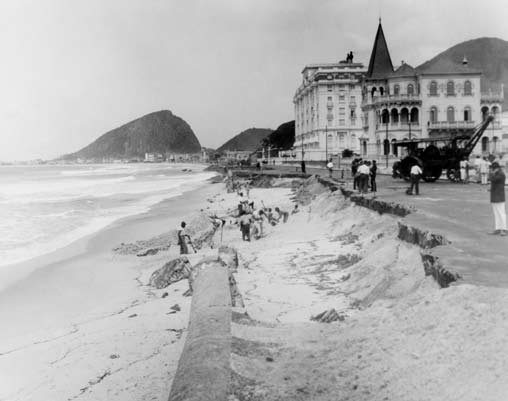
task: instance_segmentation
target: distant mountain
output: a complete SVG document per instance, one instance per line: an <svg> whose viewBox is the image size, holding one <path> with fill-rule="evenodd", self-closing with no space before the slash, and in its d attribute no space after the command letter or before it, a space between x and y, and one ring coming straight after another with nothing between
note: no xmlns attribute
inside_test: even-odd
<svg viewBox="0 0 508 401"><path fill-rule="evenodd" d="M193 131L185 121L168 110L162 110L144 116L106 133L84 148L75 153L63 157L67 159L83 158L87 159L98 158L143 158L146 153L159 153L163 154L167 152L184 153L193 153L200 152L201 146Z"/></svg>
<svg viewBox="0 0 508 401"><path fill-rule="evenodd" d="M483 72L481 82L481 90L487 92L490 88L494 92L498 92L503 83L508 91L508 42L498 38L489 38L485 37L463 42L452 47L446 50L416 68L419 69L428 68L444 62L452 62L460 64L465 56L468 61L468 66L472 68ZM506 96L503 108L507 110L508 104L508 99Z"/></svg>
<svg viewBox="0 0 508 401"><path fill-rule="evenodd" d="M282 124L262 141L264 146L269 146L273 148L284 150L291 149L294 144L295 138L295 120L293 120Z"/></svg>
<svg viewBox="0 0 508 401"><path fill-rule="evenodd" d="M261 141L271 133L274 131L270 129L253 128L249 128L229 140L217 149L217 152L222 152L228 150L245 150L254 151L261 145Z"/></svg>

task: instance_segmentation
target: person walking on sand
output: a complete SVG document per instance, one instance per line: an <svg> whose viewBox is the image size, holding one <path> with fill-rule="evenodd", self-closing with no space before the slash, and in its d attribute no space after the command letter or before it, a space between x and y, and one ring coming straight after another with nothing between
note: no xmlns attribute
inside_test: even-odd
<svg viewBox="0 0 508 401"><path fill-rule="evenodd" d="M177 231L178 240L178 244L180 247L180 253L181 255L185 254L189 254L189 252L187 244L187 240L191 241L190 240L190 236L187 233L185 229L186 225L187 224L183 221Z"/></svg>
<svg viewBox="0 0 508 401"><path fill-rule="evenodd" d="M406 192L409 196L413 194L413 188L415 191L415 195L419 195L419 181L421 177L422 173L422 171L420 167L416 162L411 168L410 173L411 186L410 187Z"/></svg>
<svg viewBox="0 0 508 401"><path fill-rule="evenodd" d="M239 219L241 234L242 232L242 240L245 241L250 241L250 234L252 218L250 214L243 212Z"/></svg>
<svg viewBox="0 0 508 401"><path fill-rule="evenodd" d="M284 223L286 223L288 219L289 215L290 214L286 211L281 211L279 207L275 207L275 210L278 214L277 222L279 222L282 217L283 224Z"/></svg>
<svg viewBox="0 0 508 401"><path fill-rule="evenodd" d="M492 170L490 177L491 186L490 191L490 201L492 205L495 223L495 229L488 234L495 235L499 235L504 236L508 235L506 219L505 200L505 191L504 187L506 178L498 162L493 162L491 166Z"/></svg>
<svg viewBox="0 0 508 401"><path fill-rule="evenodd" d="M376 160L373 160L372 162L372 166L370 167L370 171L371 191L373 192L377 192L377 185L376 181L377 169L377 165Z"/></svg>
<svg viewBox="0 0 508 401"><path fill-rule="evenodd" d="M331 158L330 158L326 166L329 172L329 177L332 178L333 168L334 166Z"/></svg>

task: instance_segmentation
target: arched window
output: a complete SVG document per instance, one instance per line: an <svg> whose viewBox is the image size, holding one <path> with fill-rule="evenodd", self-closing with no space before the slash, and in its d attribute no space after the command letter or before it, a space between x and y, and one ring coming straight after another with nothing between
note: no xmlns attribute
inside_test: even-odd
<svg viewBox="0 0 508 401"><path fill-rule="evenodd" d="M481 148L483 153L488 152L489 142L489 138L485 136L483 138L482 136L481 145L482 143Z"/></svg>
<svg viewBox="0 0 508 401"><path fill-rule="evenodd" d="M405 107L401 109L400 118L401 123L407 123L409 120L409 110Z"/></svg>
<svg viewBox="0 0 508 401"><path fill-rule="evenodd" d="M400 91L400 87L399 84L395 84L394 87L394 95L399 95Z"/></svg>
<svg viewBox="0 0 508 401"><path fill-rule="evenodd" d="M491 109L491 113L496 120L497 117L499 112L499 108L497 106L493 106Z"/></svg>
<svg viewBox="0 0 508 401"><path fill-rule="evenodd" d="M375 87L374 86L371 90L371 95L373 98L376 94L377 88Z"/></svg>
<svg viewBox="0 0 508 401"><path fill-rule="evenodd" d="M433 106L430 110L430 122L433 123L437 123L438 121L438 112L437 107Z"/></svg>
<svg viewBox="0 0 508 401"><path fill-rule="evenodd" d="M455 96L455 86L453 81L448 81L447 84L447 96Z"/></svg>
<svg viewBox="0 0 508 401"><path fill-rule="evenodd" d="M383 96L384 94L384 87L380 87L379 89L380 91L380 95Z"/></svg>
<svg viewBox="0 0 508 401"><path fill-rule="evenodd" d="M492 153L497 153L499 149L498 148L498 137L496 136L495 135L492 139Z"/></svg>
<svg viewBox="0 0 508 401"><path fill-rule="evenodd" d="M485 121L489 114L489 108L486 106L485 106L481 108L482 116L482 121Z"/></svg>
<svg viewBox="0 0 508 401"><path fill-rule="evenodd" d="M471 121L471 108L468 106L464 108L464 121Z"/></svg>
<svg viewBox="0 0 508 401"><path fill-rule="evenodd" d="M387 109L384 109L382 112L382 122L383 124L387 124L389 121L389 113Z"/></svg>
<svg viewBox="0 0 508 401"><path fill-rule="evenodd" d="M414 88L413 84L408 84L407 89L407 94L411 96L414 95Z"/></svg>
<svg viewBox="0 0 508 401"><path fill-rule="evenodd" d="M396 156L398 155L398 149L396 145L396 139L392 139L392 154Z"/></svg>
<svg viewBox="0 0 508 401"><path fill-rule="evenodd" d="M472 86L470 81L468 80L466 80L464 84L464 95L472 95Z"/></svg>
<svg viewBox="0 0 508 401"><path fill-rule="evenodd" d="M398 123L399 121L399 114L397 109L395 108L393 108L390 113L391 122L394 123Z"/></svg>
<svg viewBox="0 0 508 401"><path fill-rule="evenodd" d="M411 109L410 115L410 119L411 123L416 123L416 125L419 121L419 112L418 108L415 107Z"/></svg>
<svg viewBox="0 0 508 401"><path fill-rule="evenodd" d="M390 143L388 139L385 139L383 142L383 146L384 150L383 148L384 154L385 156L389 154L390 148Z"/></svg>
<svg viewBox="0 0 508 401"><path fill-rule="evenodd" d="M429 95L432 96L436 96L438 95L437 88L437 82L435 81L431 81L430 86L430 91Z"/></svg>
<svg viewBox="0 0 508 401"><path fill-rule="evenodd" d="M453 107L451 106L450 105L447 109L447 121L450 122L454 122L455 120L455 111Z"/></svg>
<svg viewBox="0 0 508 401"><path fill-rule="evenodd" d="M362 142L362 154L366 156L367 154L367 142L368 141L364 140Z"/></svg>

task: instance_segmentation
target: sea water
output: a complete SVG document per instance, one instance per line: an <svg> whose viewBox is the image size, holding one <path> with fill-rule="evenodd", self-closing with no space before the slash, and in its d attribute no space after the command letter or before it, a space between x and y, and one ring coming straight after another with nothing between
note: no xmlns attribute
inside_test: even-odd
<svg viewBox="0 0 508 401"><path fill-rule="evenodd" d="M146 211L155 204L165 199L177 196L198 186L215 174L203 171L203 166L175 164L154 164L134 163L129 164L77 165L0 166L0 268L30 259L59 249L83 237L98 231L119 219Z"/></svg>

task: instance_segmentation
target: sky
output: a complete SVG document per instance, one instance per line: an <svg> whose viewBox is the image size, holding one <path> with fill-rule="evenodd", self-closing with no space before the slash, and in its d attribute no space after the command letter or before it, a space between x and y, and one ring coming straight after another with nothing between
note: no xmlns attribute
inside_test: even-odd
<svg viewBox="0 0 508 401"><path fill-rule="evenodd" d="M394 66L403 60L415 67L450 47L463 41L480 37L495 37L508 40L508 8L505 0L415 0L73 0L0 0L0 161L46 159L79 150L107 131L154 111L168 110L187 121L203 146L216 148L241 131L253 127L274 129L282 123L294 119L292 98L301 81L301 71L306 64L341 61L351 49L356 61L367 65L380 16Z"/></svg>

